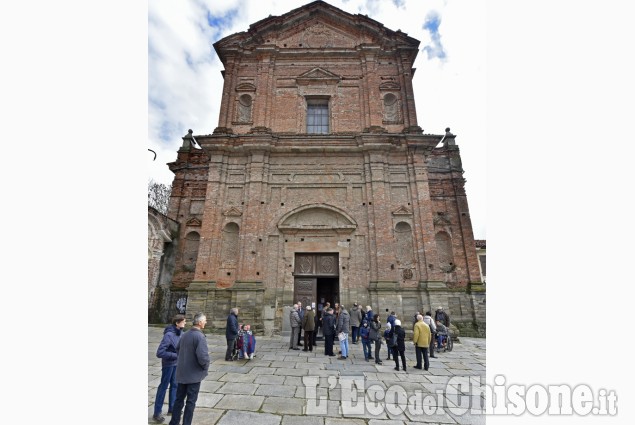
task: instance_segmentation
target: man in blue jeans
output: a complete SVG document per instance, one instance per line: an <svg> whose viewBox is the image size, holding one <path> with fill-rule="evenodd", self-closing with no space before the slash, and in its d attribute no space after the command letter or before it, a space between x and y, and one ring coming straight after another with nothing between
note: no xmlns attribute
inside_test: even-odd
<svg viewBox="0 0 635 425"><path fill-rule="evenodd" d="M202 331L206 324L206 316L202 313L198 313L194 316L192 328L183 334L178 344L177 349L178 358L176 376L178 384L176 399L173 410L173 415L168 425L179 425L182 413L183 415L183 425L191 425L195 407L202 380L207 376L210 362L209 352L206 338Z"/></svg>
<svg viewBox="0 0 635 425"><path fill-rule="evenodd" d="M352 343L357 344L358 337L361 323L363 318L363 314L360 307L359 307L357 302L355 302L349 314L350 318L350 322L352 333Z"/></svg>
<svg viewBox="0 0 635 425"><path fill-rule="evenodd" d="M162 368L161 381L157 390L155 401L153 417L155 422L162 423L166 419L161 415L167 389L169 385L168 408L168 414L172 414L172 412L176 397L177 385L176 377L177 357L177 352L176 348L180 339L180 336L185 325L185 315L178 314L173 317L171 325L167 326L164 330L164 335L157 349L156 356L162 359Z"/></svg>
<svg viewBox="0 0 635 425"><path fill-rule="evenodd" d="M348 336L350 328L350 317L344 305L340 305L340 313L337 320L336 333L339 336L341 332L343 335L343 339L340 340L340 344L341 356L337 359L343 360L347 359L348 355Z"/></svg>

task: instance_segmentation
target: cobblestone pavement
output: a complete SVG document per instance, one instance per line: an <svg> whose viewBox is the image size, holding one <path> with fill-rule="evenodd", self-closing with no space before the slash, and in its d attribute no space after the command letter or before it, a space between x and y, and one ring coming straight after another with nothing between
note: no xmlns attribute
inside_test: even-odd
<svg viewBox="0 0 635 425"><path fill-rule="evenodd" d="M365 362L361 343L354 345L349 341L349 356L346 360L325 356L323 342L319 341L313 352L288 350L288 338L258 336L255 359L230 362L224 360L226 345L224 335L206 334L212 360L207 378L202 382L192 424L249 425L342 425L346 424L391 425L416 423L437 424L485 424L485 415L464 408L483 401L483 391L469 390L470 386L460 384L465 377L485 383L486 339L461 337L451 352L442 352L430 360L429 371L415 369L415 351L412 342L406 341L407 372L394 370L394 360L386 361L387 352L384 344L381 349L382 365ZM148 326L148 424L155 423L152 417L155 394L161 375L161 361L155 354L163 333L163 328ZM167 415L167 395L163 410L166 425L171 417ZM337 340L333 352L338 353Z"/></svg>

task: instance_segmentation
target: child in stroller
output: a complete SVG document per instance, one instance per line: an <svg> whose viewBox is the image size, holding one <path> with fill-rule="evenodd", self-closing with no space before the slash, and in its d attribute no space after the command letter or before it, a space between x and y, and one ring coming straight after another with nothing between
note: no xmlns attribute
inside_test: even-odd
<svg viewBox="0 0 635 425"><path fill-rule="evenodd" d="M245 324L240 332L238 337L239 353L240 359L253 359L255 354L256 340L255 336L251 330L249 324Z"/></svg>
<svg viewBox="0 0 635 425"><path fill-rule="evenodd" d="M234 360L243 358L242 355L243 355L242 351L244 328L243 324L239 324L239 331L237 336L234 342L234 346L232 352L232 359Z"/></svg>

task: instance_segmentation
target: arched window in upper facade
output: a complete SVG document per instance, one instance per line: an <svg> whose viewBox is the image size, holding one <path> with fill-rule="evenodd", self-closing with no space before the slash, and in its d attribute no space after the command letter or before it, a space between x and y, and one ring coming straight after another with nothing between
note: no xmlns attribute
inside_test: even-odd
<svg viewBox="0 0 635 425"><path fill-rule="evenodd" d="M400 122L400 116L398 98L392 93L388 93L383 97L384 113L384 121L389 123L394 122Z"/></svg>
<svg viewBox="0 0 635 425"><path fill-rule="evenodd" d="M399 222L395 227L395 235L397 246L397 253L396 251L397 261L402 265L411 266L414 261L414 247L412 231L410 224L403 222Z"/></svg>
<svg viewBox="0 0 635 425"><path fill-rule="evenodd" d="M186 271L194 271L196 267L197 260L199 248L200 236L198 232L192 231L187 234L185 238L184 244L183 257L183 264Z"/></svg>
<svg viewBox="0 0 635 425"><path fill-rule="evenodd" d="M238 98L237 113L237 122L248 123L252 121L252 105L253 101L251 96L248 94L243 94Z"/></svg>
<svg viewBox="0 0 635 425"><path fill-rule="evenodd" d="M455 270L455 265L453 256L452 243L450 236L445 232L438 232L435 237L436 243L439 262L439 266L443 272L449 272Z"/></svg>
<svg viewBox="0 0 635 425"><path fill-rule="evenodd" d="M234 266L237 264L239 253L239 228L238 224L231 222L226 225L223 230L221 251L223 267L229 267Z"/></svg>

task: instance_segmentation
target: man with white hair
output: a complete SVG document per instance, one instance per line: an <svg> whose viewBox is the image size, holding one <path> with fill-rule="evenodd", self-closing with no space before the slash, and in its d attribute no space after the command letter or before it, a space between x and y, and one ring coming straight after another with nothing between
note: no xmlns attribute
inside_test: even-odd
<svg viewBox="0 0 635 425"><path fill-rule="evenodd" d="M233 361L232 356L233 349L237 339L239 331L238 316L239 310L235 307L230 309L230 313L227 318L226 327L226 337L227 347L225 357L225 361Z"/></svg>
<svg viewBox="0 0 635 425"><path fill-rule="evenodd" d="M296 302L290 312L290 323L292 331L290 338L290 345L288 349L299 350L298 345L298 341L300 328L301 324L301 320L298 313L298 305Z"/></svg>
<svg viewBox="0 0 635 425"><path fill-rule="evenodd" d="M422 355L424 360L423 369L427 371L429 367L428 349L431 339L431 334L429 326L423 321L423 316L419 314L417 317L417 321L414 326L413 343L415 344L416 352L416 365L413 367L417 369L422 369L421 361Z"/></svg>

